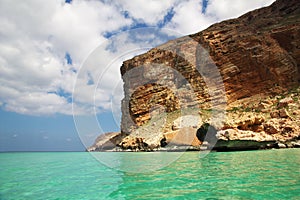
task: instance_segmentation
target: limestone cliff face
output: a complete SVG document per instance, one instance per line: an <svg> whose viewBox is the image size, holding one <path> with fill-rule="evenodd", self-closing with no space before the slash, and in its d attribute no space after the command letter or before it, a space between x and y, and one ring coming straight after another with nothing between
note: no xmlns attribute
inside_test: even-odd
<svg viewBox="0 0 300 200"><path fill-rule="evenodd" d="M201 32L170 41L147 52L124 62L121 68L121 72L124 83L124 92L125 96L122 103L121 133L107 138L105 145L95 145L96 149L117 146L119 150L129 149L140 151L145 151L159 149L168 145L176 147L188 146L193 149L199 150L211 147L217 149L235 149L268 147L281 147L285 146L299 147L300 131L300 72L300 0L277 0L271 6L252 11L236 19L229 20L216 24ZM201 141L203 126L207 122L214 125L214 137L217 141Z"/></svg>
<svg viewBox="0 0 300 200"><path fill-rule="evenodd" d="M121 128L123 133L130 133L138 127L148 122L151 118L151 112L162 106L167 113L188 107L197 106L203 109L210 109L214 106L221 105L229 105L237 100L252 96L259 93L275 94L282 91L275 88L286 89L298 85L300 80L299 72L300 68L300 2L296 0L278 0L270 6L250 12L236 19L229 20L213 25L207 29L195 34L174 40L124 62L121 68L121 73L123 77L125 97L122 103L122 116Z"/></svg>

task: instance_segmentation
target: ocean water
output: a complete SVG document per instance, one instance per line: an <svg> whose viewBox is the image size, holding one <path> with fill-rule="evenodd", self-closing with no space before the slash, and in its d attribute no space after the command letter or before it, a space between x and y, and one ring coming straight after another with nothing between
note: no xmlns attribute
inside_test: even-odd
<svg viewBox="0 0 300 200"><path fill-rule="evenodd" d="M163 152L147 153L90 153L84 152L60 153L0 153L0 200L19 200L26 199L30 200L41 199L57 200L86 199L208 199L300 199L300 149L283 149L277 150L230 152L212 152L203 157L198 152L172 153ZM110 158L120 165L114 165L112 169L95 158L104 158L107 162ZM149 168L149 172L130 171L131 165L135 170L142 169L136 166L142 166L143 170ZM155 165L164 160L170 160L156 170ZM177 158L173 161L170 157Z"/></svg>

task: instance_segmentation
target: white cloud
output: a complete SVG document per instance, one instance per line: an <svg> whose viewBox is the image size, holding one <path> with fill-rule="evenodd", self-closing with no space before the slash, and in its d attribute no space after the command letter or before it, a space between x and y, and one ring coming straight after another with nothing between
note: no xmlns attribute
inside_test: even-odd
<svg viewBox="0 0 300 200"><path fill-rule="evenodd" d="M239 17L241 15L252 10L262 7L270 5L271 3L275 1L276 0L257 0L253 1L239 0L210 0L206 11L206 14L210 16L215 16L218 21L224 20L226 19Z"/></svg>
<svg viewBox="0 0 300 200"><path fill-rule="evenodd" d="M202 11L202 0L189 0L187 1L183 1L175 6L174 9L175 14L171 21L165 27L172 29L184 34L189 34L197 32L203 30L214 23L231 18L235 18L247 12L261 7L269 5L276 0L255 0L251 1L241 0L209 0L206 10L203 14Z"/></svg>
<svg viewBox="0 0 300 200"><path fill-rule="evenodd" d="M101 34L108 31L118 30L118 29L131 23L131 19L126 19L120 12L116 6L108 4L105 4L99 1L85 1L73 1L72 4L66 4L59 9L57 9L52 18L50 35L55 36L51 38L55 46L59 46L67 49L72 56L80 61L84 59L92 49L96 48L104 39ZM62 49L64 53L66 49Z"/></svg>
<svg viewBox="0 0 300 200"><path fill-rule="evenodd" d="M77 84L75 98L76 102L73 106L76 114L92 113L94 101L98 111L112 109L114 113L119 113L119 108L111 108L111 102L119 102L122 97L122 83L119 69L122 61L144 51L151 46L160 44L166 38L161 38L153 32L143 32L144 29L135 31L136 38L129 42L131 35L126 33L116 41L117 51L113 52L113 46L96 53L87 63L88 67L80 69L81 64L91 53L93 49L107 41L103 35L107 32L118 32L124 27L134 26L136 21L145 23L150 26L156 26L172 9L174 16L164 27L186 34L190 34L202 30L214 22L237 16L249 10L270 4L274 0L258 0L252 1L230 0L210 0L206 13L202 13L202 0L189 0L185 1L173 0L160 1L154 0L123 0L110 2L94 0L87 1L83 0L73 0L71 4L67 4L62 0L47 1L31 0L17 2L9 0L1 0L0 5L0 107L18 113L34 115L46 115L58 113L67 114L72 114L72 106L69 95L72 94L75 80ZM72 59L72 65L67 62L65 58L66 51L70 54ZM127 12L128 16L123 15Z"/></svg>
<svg viewBox="0 0 300 200"><path fill-rule="evenodd" d="M197 32L206 28L210 25L211 25L214 20L214 18L210 16L205 15L202 11L202 0L190 0L186 1L183 1L174 8L175 15L173 17L171 21L167 24L167 28L173 29L181 33L185 34L189 34Z"/></svg>
<svg viewBox="0 0 300 200"><path fill-rule="evenodd" d="M179 0L166 0L162 1L154 0L129 0L131 1L125 0L119 0L119 5L123 10L128 12L130 16L131 16L137 20L146 23L150 25L155 25L160 21L164 19L164 17L171 9L177 2Z"/></svg>
<svg viewBox="0 0 300 200"><path fill-rule="evenodd" d="M57 113L72 114L72 107L66 96L58 94L60 90L66 93L72 93L74 82L77 76L76 72L85 58L91 51L105 40L103 33L107 31L113 31L118 29L131 23L131 19L125 19L116 6L103 3L99 1L82 1L84 0L73 1L72 4L65 4L64 1L51 1L46 3L38 0L33 0L24 2L0 1L0 69L1 73L0 80L0 99L5 109L19 113L39 115ZM67 51L72 57L73 65L69 65L64 58Z"/></svg>

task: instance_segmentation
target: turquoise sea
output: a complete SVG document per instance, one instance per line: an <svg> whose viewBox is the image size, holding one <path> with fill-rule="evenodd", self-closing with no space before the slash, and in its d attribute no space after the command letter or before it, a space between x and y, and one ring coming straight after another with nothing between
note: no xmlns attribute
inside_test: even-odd
<svg viewBox="0 0 300 200"><path fill-rule="evenodd" d="M45 200L96 199L211 199L300 199L300 149L283 149L277 150L230 152L212 152L203 157L199 152L171 153L165 152L143 153L99 153L77 152L14 153L0 153L0 200L19 200L26 199L30 200L41 199ZM109 159L123 167L122 171L110 168L94 157ZM163 160L172 158L179 158L171 162L167 162L159 170L153 166ZM140 166L144 169L149 168L149 172L138 172ZM131 166L136 167L137 172L130 170Z"/></svg>

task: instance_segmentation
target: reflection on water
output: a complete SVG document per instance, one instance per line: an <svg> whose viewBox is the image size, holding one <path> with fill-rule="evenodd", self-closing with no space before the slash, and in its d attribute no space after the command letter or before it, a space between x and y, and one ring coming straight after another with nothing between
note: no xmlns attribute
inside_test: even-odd
<svg viewBox="0 0 300 200"><path fill-rule="evenodd" d="M126 172L137 173L147 173L151 171L155 171L170 165L170 164L174 162L182 156L184 152L138 152L132 153L134 152L93 152L92 155L98 160L105 165L113 169Z"/></svg>
<svg viewBox="0 0 300 200"><path fill-rule="evenodd" d="M198 152L187 152L182 154L177 152L131 153L94 153L115 168L110 168L97 160L89 153L0 153L0 199L98 199L229 199L299 199L300 189L300 173L299 169L300 161L300 149L277 150L209 153L204 159Z"/></svg>
<svg viewBox="0 0 300 200"><path fill-rule="evenodd" d="M291 149L289 150L248 151L242 152L231 152L211 153L204 158L199 158L199 153L195 152L187 152L175 162L157 171L142 174L132 173L124 173L122 178L123 182L116 191L112 192L109 197L118 199L125 196L125 199L159 199L163 198L194 199L288 199L296 199L300 191L299 160L300 150ZM166 158L169 153L164 153Z"/></svg>

